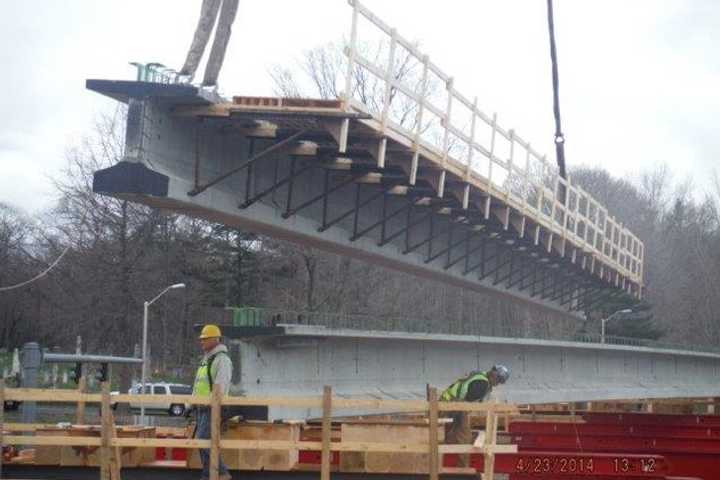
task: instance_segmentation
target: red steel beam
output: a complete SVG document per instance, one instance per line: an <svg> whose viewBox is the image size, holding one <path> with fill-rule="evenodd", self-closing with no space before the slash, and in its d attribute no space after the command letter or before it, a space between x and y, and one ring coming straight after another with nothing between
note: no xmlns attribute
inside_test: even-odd
<svg viewBox="0 0 720 480"><path fill-rule="evenodd" d="M651 424L647 425L595 423L564 423L542 422L530 422L516 421L509 424L509 432L514 434L533 433L550 433L570 435L616 435L646 437L662 437L696 439L716 439L720 441L720 427L695 426L658 424Z"/></svg>
<svg viewBox="0 0 720 480"><path fill-rule="evenodd" d="M623 477L600 475L587 476L585 475L580 475L576 476L563 476L562 480L621 480ZM509 480L554 480L556 476L549 476L529 474L510 474L508 477ZM658 476L656 477L642 477L646 480L704 480L702 477L688 477L666 476ZM634 477L626 477L625 478L631 479Z"/></svg>
<svg viewBox="0 0 720 480"><path fill-rule="evenodd" d="M586 479L602 476L615 480L626 478L663 479L668 472L670 467L661 455L638 455L587 453L580 454L554 451L536 451L529 453L495 454L495 473L530 475L535 480L549 479L559 477L563 479L580 478ZM320 451L302 450L299 453L298 463L316 465L321 462ZM470 454L470 466L480 472L484 469L484 456L480 454ZM458 454L442 454L442 467L456 467L458 463ZM332 452L331 465L339 466L340 460L339 452Z"/></svg>
<svg viewBox="0 0 720 480"><path fill-rule="evenodd" d="M713 439L696 439L618 435L597 435L559 434L550 432L548 433L526 433L510 435L510 443L518 445L518 449L563 450L572 450L602 452L622 452L639 454L643 453L663 455L670 453L689 453L716 454L720 456L720 441Z"/></svg>
<svg viewBox="0 0 720 480"><path fill-rule="evenodd" d="M584 477L602 475L614 478L651 478L664 477L669 471L669 466L663 456L653 455L638 455L587 453L572 453L553 451L535 451L527 453L495 454L495 473L516 474L522 474L536 476L546 476L547 478L580 476ZM480 454L471 454L469 465L480 472L484 470L484 456ZM457 454L445 454L443 460L443 466L452 467L457 464Z"/></svg>
<svg viewBox="0 0 720 480"><path fill-rule="evenodd" d="M620 454L627 453L640 454L644 453L662 455L667 461L670 467L670 474L693 476L706 480L720 480L720 442L716 441L686 439L642 438L610 436L586 436L547 434L522 434L512 436L513 441L518 445L519 451L527 453L551 449L557 451L575 452L580 451L588 451Z"/></svg>
<svg viewBox="0 0 720 480"><path fill-rule="evenodd" d="M628 477L604 475L576 475L572 476L561 476L562 480L613 480L632 479L638 477ZM510 474L507 480L553 480L557 478L555 475L533 474ZM646 480L704 480L702 479L693 479L676 477L658 476L651 477L642 477Z"/></svg>
<svg viewBox="0 0 720 480"><path fill-rule="evenodd" d="M633 413L614 413L588 412L581 415L584 420L589 423L617 424L626 425L659 425L720 427L720 415L687 415L665 414Z"/></svg>

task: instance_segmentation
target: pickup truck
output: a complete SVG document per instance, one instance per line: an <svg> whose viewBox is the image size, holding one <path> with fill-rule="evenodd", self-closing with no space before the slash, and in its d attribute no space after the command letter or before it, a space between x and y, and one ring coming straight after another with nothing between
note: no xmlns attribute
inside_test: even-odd
<svg viewBox="0 0 720 480"><path fill-rule="evenodd" d="M156 395L192 395L192 386L188 385L162 382L147 382L145 386L145 393ZM169 401L161 403L154 402L145 404L146 411L153 413L163 412L171 416L182 416L190 408L190 404L184 403L173 403ZM142 389L142 384L136 384L128 390L128 394L139 394ZM140 410L141 406L139 402L136 401L129 404L130 410ZM117 408L117 402L112 402L112 408ZM120 392L111 392L111 394L116 394Z"/></svg>

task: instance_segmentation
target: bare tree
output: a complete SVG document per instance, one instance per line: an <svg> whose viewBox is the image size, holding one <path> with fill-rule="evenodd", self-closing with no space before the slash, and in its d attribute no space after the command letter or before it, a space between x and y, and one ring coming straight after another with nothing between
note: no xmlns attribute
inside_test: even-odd
<svg viewBox="0 0 720 480"><path fill-rule="evenodd" d="M347 58L343 52L346 47L345 43L336 43L327 44L307 51L298 63L298 68L292 69L279 65L271 68L270 73L277 94L284 97L303 97L329 99L343 98L347 72ZM356 63L352 71L352 88L351 97L358 100L372 113L379 114L383 111L385 96L385 81ZM391 76L394 81L403 83L418 94L423 90L422 64L408 51L403 49L394 58ZM389 116L393 121L410 130L414 130L417 123L418 102L403 94L397 87L391 86L389 93ZM388 55L388 45L383 42L372 45L367 43L358 45L359 52L377 65L383 65ZM439 82L428 78L425 90L428 99L437 96L440 90ZM421 127L423 132L428 131L430 127L427 123Z"/></svg>

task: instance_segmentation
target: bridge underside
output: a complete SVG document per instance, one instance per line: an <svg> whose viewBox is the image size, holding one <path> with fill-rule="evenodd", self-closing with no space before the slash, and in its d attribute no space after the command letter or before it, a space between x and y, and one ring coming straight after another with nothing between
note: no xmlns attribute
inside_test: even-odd
<svg viewBox="0 0 720 480"><path fill-rule="evenodd" d="M491 189L473 188L460 170L449 164L441 168L398 135L381 135L369 115L341 110L336 102L240 98L230 108L214 101L193 86L89 80L87 87L129 104L125 160L110 168L95 173L94 191L204 218L380 264L384 266L476 290L495 293L565 313L586 310L614 296L640 293L640 286L603 259L541 223Z"/></svg>

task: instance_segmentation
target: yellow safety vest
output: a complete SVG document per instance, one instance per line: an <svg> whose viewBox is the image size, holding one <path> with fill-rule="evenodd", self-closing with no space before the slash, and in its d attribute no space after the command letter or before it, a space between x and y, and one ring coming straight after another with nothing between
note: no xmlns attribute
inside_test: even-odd
<svg viewBox="0 0 720 480"><path fill-rule="evenodd" d="M212 380L215 376L217 367L213 370L213 362L216 356L223 354L227 355L227 352L219 352L208 358L202 360L196 374L193 387L193 395L204 396L210 396L212 388Z"/></svg>
<svg viewBox="0 0 720 480"><path fill-rule="evenodd" d="M484 381L489 383L486 372L473 372L470 376L458 379L452 384L441 394L440 399L442 401L464 401L471 383L475 381Z"/></svg>

